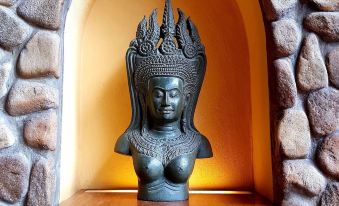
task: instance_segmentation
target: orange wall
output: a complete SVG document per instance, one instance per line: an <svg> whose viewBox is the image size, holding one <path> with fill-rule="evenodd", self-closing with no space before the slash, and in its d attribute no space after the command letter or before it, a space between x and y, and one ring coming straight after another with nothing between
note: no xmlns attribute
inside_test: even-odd
<svg viewBox="0 0 339 206"><path fill-rule="evenodd" d="M102 0L96 0L87 18L81 43L81 65L78 74L79 85L78 108L77 177L77 181L81 188L136 188L137 179L133 170L131 158L112 153L114 145L117 138L128 126L131 114L124 57L128 44L134 37L137 24L145 14L149 15L153 8L158 8L161 16L163 7L163 1L157 0L126 0L122 1ZM207 5L205 0L173 0L174 7L181 7L186 14L191 16L197 25L206 48L208 63L206 77L197 107L195 122L197 127L210 139L214 152L215 157L211 159L198 160L190 182L191 188L210 189L226 189L249 190L254 188L252 148L250 74L250 61L248 51L247 39L242 17L236 4L232 1L209 1Z"/></svg>
<svg viewBox="0 0 339 206"><path fill-rule="evenodd" d="M255 187L255 191L259 193L273 201L273 179L272 172L271 153L269 108L268 85L267 60L265 30L261 11L259 1L237 0L244 22L249 48L250 69L251 81L251 94L252 126L253 148L253 167Z"/></svg>

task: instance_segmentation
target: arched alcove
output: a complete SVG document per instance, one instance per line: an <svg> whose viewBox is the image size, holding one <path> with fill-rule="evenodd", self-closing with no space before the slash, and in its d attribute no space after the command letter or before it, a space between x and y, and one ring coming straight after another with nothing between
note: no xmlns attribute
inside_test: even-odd
<svg viewBox="0 0 339 206"><path fill-rule="evenodd" d="M191 188L199 189L243 190L256 191L272 199L272 183L268 111L268 94L264 28L258 2L241 0L207 2L202 0L192 1L191 0L173 1L174 7L181 7L197 23L206 50L208 61L207 73L196 111L195 121L197 126L211 141L215 156L213 159L198 160L190 182ZM129 43L134 38L136 27L142 16L151 12L153 8L159 8L159 16L162 15L163 1L155 0L150 1L130 0L125 1L111 0L96 0L78 1L74 0L66 22L65 42L64 117L63 126L61 168L61 201L80 189L124 189L136 187L137 181L130 158L113 153L113 147L116 139L127 127L131 115L124 56Z"/></svg>

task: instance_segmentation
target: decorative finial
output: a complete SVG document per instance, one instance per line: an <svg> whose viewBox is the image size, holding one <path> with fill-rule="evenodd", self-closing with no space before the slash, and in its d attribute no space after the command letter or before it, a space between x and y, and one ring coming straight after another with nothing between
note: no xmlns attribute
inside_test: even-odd
<svg viewBox="0 0 339 206"><path fill-rule="evenodd" d="M163 22L161 28L162 33L162 37L165 39L171 37L173 37L175 34L175 23L172 6L171 1L172 0L166 0L164 12L163 17Z"/></svg>
<svg viewBox="0 0 339 206"><path fill-rule="evenodd" d="M152 13L149 18L148 29L147 26L147 21L145 16L140 23L139 23L136 35L136 39L138 44L140 45L139 47L139 51L141 55L145 56L150 54L153 52L155 52L156 46L160 38L160 30L159 26L157 22L157 11L156 9L152 11Z"/></svg>
<svg viewBox="0 0 339 206"><path fill-rule="evenodd" d="M164 12L163 17L163 22L161 28L161 35L164 41L163 42L160 47L160 51L164 54L168 55L170 54L174 54L176 51L176 45L173 39L173 38L175 34L175 23L172 6L171 1L172 0L166 0Z"/></svg>
<svg viewBox="0 0 339 206"><path fill-rule="evenodd" d="M176 34L177 42L178 40L179 49L183 50L185 56L189 58L193 58L196 54L197 51L195 46L194 45L191 37L188 31L187 24L187 22L185 14L179 9L178 8L179 17L178 24L177 22Z"/></svg>
<svg viewBox="0 0 339 206"><path fill-rule="evenodd" d="M147 36L148 40L152 42L154 46L154 48L157 44L160 38L160 28L157 21L157 11L155 8L152 13L149 19L149 28L147 32Z"/></svg>
<svg viewBox="0 0 339 206"><path fill-rule="evenodd" d="M195 45L198 52L204 52L204 47L201 43L201 41L198 30L193 22L190 17L187 19L188 25L188 29L190 33L190 35L193 41L194 45Z"/></svg>

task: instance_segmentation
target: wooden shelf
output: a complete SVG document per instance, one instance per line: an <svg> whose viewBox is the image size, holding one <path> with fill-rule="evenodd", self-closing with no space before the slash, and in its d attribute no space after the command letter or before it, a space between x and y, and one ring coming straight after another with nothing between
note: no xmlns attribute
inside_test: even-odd
<svg viewBox="0 0 339 206"><path fill-rule="evenodd" d="M205 194L191 194L188 201L172 202L159 203L155 202L139 201L136 198L136 193L120 193L98 192L87 192L84 190L77 193L72 197L62 203L61 202L61 206L271 206L272 204L267 200L258 195L245 194L235 195L227 195Z"/></svg>

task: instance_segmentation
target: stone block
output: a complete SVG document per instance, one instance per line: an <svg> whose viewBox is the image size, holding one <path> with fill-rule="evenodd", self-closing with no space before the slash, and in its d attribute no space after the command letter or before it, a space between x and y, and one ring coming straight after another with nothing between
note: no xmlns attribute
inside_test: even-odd
<svg viewBox="0 0 339 206"><path fill-rule="evenodd" d="M322 88L328 86L328 77L326 68L325 63L320 50L318 39L315 34L310 34L305 38L298 61L297 76L298 84L299 88L305 91L310 91Z"/></svg>
<svg viewBox="0 0 339 206"><path fill-rule="evenodd" d="M0 64L0 98L4 97L8 92L10 85L10 80L12 68L14 66L10 65L12 64L8 62L6 63Z"/></svg>
<svg viewBox="0 0 339 206"><path fill-rule="evenodd" d="M313 3L313 5L315 5L319 10L326 11L338 11L339 9L339 1L337 0L311 0L309 1Z"/></svg>
<svg viewBox="0 0 339 206"><path fill-rule="evenodd" d="M326 187L327 181L325 177L315 168L311 161L307 160L287 160L283 162L283 166L284 186L287 191L292 189L299 190L303 194L312 197L316 196L322 193Z"/></svg>
<svg viewBox="0 0 339 206"><path fill-rule="evenodd" d="M28 186L30 169L29 164L27 158L22 155L17 155L15 156L6 156L0 157L0 195L0 199L13 204L17 202L26 195Z"/></svg>
<svg viewBox="0 0 339 206"><path fill-rule="evenodd" d="M316 134L321 135L327 135L333 132L338 128L339 122L339 91L331 88L325 88L314 92L310 94L307 100L308 115L313 130Z"/></svg>
<svg viewBox="0 0 339 206"><path fill-rule="evenodd" d="M32 147L41 149L54 151L56 149L57 139L57 115L55 111L51 111L44 113L32 118L25 122L24 127L24 137L27 144Z"/></svg>
<svg viewBox="0 0 339 206"><path fill-rule="evenodd" d="M23 18L28 21L33 23L44 28L49 29L56 30L60 28L61 20L61 13L64 0L24 0L19 6L17 10L18 14Z"/></svg>
<svg viewBox="0 0 339 206"><path fill-rule="evenodd" d="M336 133L329 137L325 138L325 139L321 144L318 150L317 155L318 164L319 164L324 172L330 176L338 180L339 180L339 133Z"/></svg>
<svg viewBox="0 0 339 206"><path fill-rule="evenodd" d="M23 115L32 113L53 108L57 108L59 104L59 95L57 89L46 84L34 82L23 80L18 80L14 85L10 91L7 101L6 109L9 114L13 116Z"/></svg>
<svg viewBox="0 0 339 206"><path fill-rule="evenodd" d="M327 66L330 80L339 90L339 48L336 48L329 53L327 57Z"/></svg>
<svg viewBox="0 0 339 206"><path fill-rule="evenodd" d="M53 164L54 164L52 160L50 160L40 159L33 167L31 175L30 182L29 190L27 200L27 206L52 206L53 204L53 195L55 191L55 170Z"/></svg>
<svg viewBox="0 0 339 206"><path fill-rule="evenodd" d="M0 7L0 18L1 22L0 27L0 45L4 48L9 50L20 45L30 36L31 32L31 30L29 26L23 21L16 16L10 9L2 7Z"/></svg>
<svg viewBox="0 0 339 206"><path fill-rule="evenodd" d="M277 56L281 57L288 56L294 53L295 53L299 46L301 41L301 34L297 24L293 19L284 19L272 23L273 42L274 42L277 55Z"/></svg>
<svg viewBox="0 0 339 206"><path fill-rule="evenodd" d="M294 13L298 4L298 0L263 0L263 10L267 19L271 21L272 20L276 20L285 16L291 13Z"/></svg>
<svg viewBox="0 0 339 206"><path fill-rule="evenodd" d="M324 40L330 42L338 42L339 40L339 12L314 12L316 13L312 13L305 18L304 21L304 26L309 30L316 33L317 34Z"/></svg>
<svg viewBox="0 0 339 206"><path fill-rule="evenodd" d="M8 126L6 121L2 119L0 119L0 149L7 148L7 147L11 147L15 142L15 138L12 131L11 130Z"/></svg>
<svg viewBox="0 0 339 206"><path fill-rule="evenodd" d="M339 201L339 183L332 183L328 185L320 200L319 206L333 206L338 205Z"/></svg>
<svg viewBox="0 0 339 206"><path fill-rule="evenodd" d="M16 3L17 0L0 0L0 5L9 6L15 5L13 4Z"/></svg>
<svg viewBox="0 0 339 206"><path fill-rule="evenodd" d="M20 76L24 78L33 78L46 76L51 75L55 76L57 79L59 76L60 46L60 38L58 34L51 32L45 31L41 31L36 33L32 39L28 43L23 51L21 52L20 57L18 64L18 71Z"/></svg>
<svg viewBox="0 0 339 206"><path fill-rule="evenodd" d="M276 83L277 98L277 102L281 107L286 108L290 108L294 106L296 102L297 95L297 91L296 84L295 82L293 72L292 74L293 69L290 61L286 59L280 59L273 62L275 69L276 77L277 85Z"/></svg>
<svg viewBox="0 0 339 206"><path fill-rule="evenodd" d="M278 125L278 130L277 134L278 140L280 144L280 148L282 152L286 157L291 159L300 158L306 157L309 153L311 148L311 141L310 130L308 120L306 114L302 111L290 109L285 111L283 117L280 121Z"/></svg>

